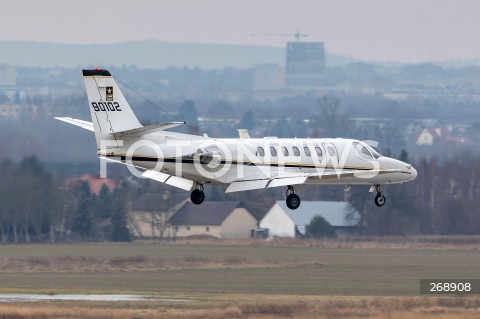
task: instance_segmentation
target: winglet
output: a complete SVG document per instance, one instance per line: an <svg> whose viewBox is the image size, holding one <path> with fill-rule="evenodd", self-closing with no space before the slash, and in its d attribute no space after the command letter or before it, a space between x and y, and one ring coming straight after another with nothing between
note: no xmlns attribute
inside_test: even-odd
<svg viewBox="0 0 480 319"><path fill-rule="evenodd" d="M249 138L251 138L248 132L248 130L244 129L238 129L239 137L240 138L244 139Z"/></svg>

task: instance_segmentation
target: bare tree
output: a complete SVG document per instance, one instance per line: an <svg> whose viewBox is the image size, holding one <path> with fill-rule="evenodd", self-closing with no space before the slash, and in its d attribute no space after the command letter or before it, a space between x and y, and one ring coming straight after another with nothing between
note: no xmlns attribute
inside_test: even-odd
<svg viewBox="0 0 480 319"><path fill-rule="evenodd" d="M331 95L325 95L317 99L317 104L319 108L321 118L320 122L322 126L325 130L325 135L329 137L337 137L344 134L348 133L348 119L345 114L340 112L341 105L340 100L338 97Z"/></svg>

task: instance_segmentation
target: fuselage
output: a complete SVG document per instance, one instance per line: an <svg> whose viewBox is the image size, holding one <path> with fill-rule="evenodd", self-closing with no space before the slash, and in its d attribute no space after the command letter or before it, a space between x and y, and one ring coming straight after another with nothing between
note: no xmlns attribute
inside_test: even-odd
<svg viewBox="0 0 480 319"><path fill-rule="evenodd" d="M378 154L373 148L361 141L350 139L339 139L280 138L270 137L262 138L216 139L207 137L167 132L160 135L155 133L143 136L142 142L127 140L124 146L107 155L111 157L118 157L136 166L205 183L228 184L238 181L296 175L318 176L318 178L309 178L307 184L345 184L372 185L401 183L415 179L417 172L410 164Z"/></svg>

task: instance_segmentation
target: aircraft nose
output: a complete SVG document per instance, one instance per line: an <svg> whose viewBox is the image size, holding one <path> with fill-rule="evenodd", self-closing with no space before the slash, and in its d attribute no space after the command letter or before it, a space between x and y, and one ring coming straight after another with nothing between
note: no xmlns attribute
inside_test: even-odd
<svg viewBox="0 0 480 319"><path fill-rule="evenodd" d="M412 180L416 179L417 175L417 170L415 168L411 167L410 168L411 177L410 180Z"/></svg>

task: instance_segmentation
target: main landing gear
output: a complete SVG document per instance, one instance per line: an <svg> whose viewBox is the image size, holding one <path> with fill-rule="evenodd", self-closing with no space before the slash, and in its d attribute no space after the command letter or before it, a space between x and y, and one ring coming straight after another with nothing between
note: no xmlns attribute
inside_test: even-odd
<svg viewBox="0 0 480 319"><path fill-rule="evenodd" d="M377 194L375 198L375 203L378 207L382 207L385 203L385 196L383 195L382 194L381 190L380 185L376 185L375 188L375 189L377 192Z"/></svg>
<svg viewBox="0 0 480 319"><path fill-rule="evenodd" d="M200 205L204 200L205 199L204 188L202 184L198 184L196 189L191 192L190 198L192 203L196 205Z"/></svg>
<svg viewBox="0 0 480 319"><path fill-rule="evenodd" d="M287 197L286 200L286 204L289 209L293 210L297 209L300 205L301 201L299 196L296 193L295 195L294 189L292 186L288 186L287 192L286 193Z"/></svg>

